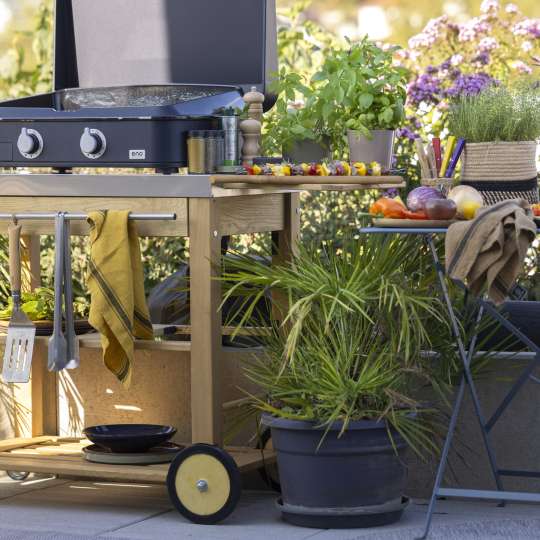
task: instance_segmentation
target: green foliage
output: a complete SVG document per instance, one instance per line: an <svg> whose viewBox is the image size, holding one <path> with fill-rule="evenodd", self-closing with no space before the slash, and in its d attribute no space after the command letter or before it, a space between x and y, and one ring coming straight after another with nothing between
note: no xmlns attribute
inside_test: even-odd
<svg viewBox="0 0 540 540"><path fill-rule="evenodd" d="M273 86L273 90L278 96L271 121L266 122L266 130L264 141L267 152L279 154L290 151L295 141L308 140L323 144L328 144L332 125L321 116L317 115L313 105L316 102L320 104L321 96L317 95L317 90L313 85L305 83L301 75L282 68L278 80Z"/></svg>
<svg viewBox="0 0 540 540"><path fill-rule="evenodd" d="M365 37L360 43L350 44L343 48L329 48L320 69L309 78L286 67L281 68L278 81L274 89L279 96L274 112L268 120L266 136L268 147L278 152L281 146L289 148L294 141L306 139L321 142L329 141L330 146L338 159L348 154L347 129L357 130L368 137L372 129L393 129L400 125L404 118L405 85L407 70L393 64L393 55L398 48L382 49Z"/></svg>
<svg viewBox="0 0 540 540"><path fill-rule="evenodd" d="M365 36L359 43L351 44L348 49L334 51L329 54L320 71L314 75L313 80L323 82L322 94L333 107L327 107L324 102L320 113L339 129L344 132L348 129L358 130L368 137L371 129L396 129L404 120L404 103L406 96L406 87L407 70L393 63L394 55L398 47L381 48Z"/></svg>
<svg viewBox="0 0 540 540"><path fill-rule="evenodd" d="M255 311L259 301L270 291L283 300L274 307L282 314L282 323L274 322L270 331L264 336L265 354L253 359L247 366L247 376L265 391L265 397L254 401L259 408L281 417L311 420L327 427L335 421L343 421L345 430L349 422L362 419L383 419L401 433L416 451L435 449L428 425L422 417L423 406L416 398L418 389L427 384L443 399L449 375L434 371L435 363L424 358L420 351L434 347L432 335L449 335L441 303L431 289L433 278L423 271L422 257L410 256L419 248L413 238L405 240L375 235L364 235L360 239L344 242L339 250L333 246L321 251L319 246L301 247L291 264L269 267L248 256L238 256L223 277L227 299L239 297L239 312L231 315L231 320L239 316L240 325L260 324ZM431 333L435 324L440 325L438 334ZM411 413L419 414L419 418L411 422Z"/></svg>
<svg viewBox="0 0 540 540"><path fill-rule="evenodd" d="M493 86L486 89L477 95L461 95L451 110L449 118L449 128L451 133L472 143L498 141L534 141L540 137L540 91L537 86L530 84L522 84L516 88L508 88L504 86Z"/></svg>
<svg viewBox="0 0 540 540"><path fill-rule="evenodd" d="M53 320L54 316L54 290L47 288L38 288L30 293L22 293L21 300L21 308L28 316L32 321ZM85 298L74 297L74 313L76 318L87 318L89 310L89 305ZM4 309L0 311L0 320L7 320L11 317L13 309L13 302L11 297Z"/></svg>
<svg viewBox="0 0 540 540"><path fill-rule="evenodd" d="M0 59L0 96L5 99L21 97L27 95L49 92L52 87L52 64L51 60L53 35L52 29L53 25L53 11L51 2L43 1L38 7L35 26L31 32L17 32L14 36L11 48L6 51ZM31 42L30 50L23 46L23 42L29 38Z"/></svg>

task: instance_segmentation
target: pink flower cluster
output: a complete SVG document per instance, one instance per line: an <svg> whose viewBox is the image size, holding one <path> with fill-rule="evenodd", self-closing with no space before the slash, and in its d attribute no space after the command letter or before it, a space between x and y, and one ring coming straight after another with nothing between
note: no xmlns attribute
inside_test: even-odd
<svg viewBox="0 0 540 540"><path fill-rule="evenodd" d="M540 19L526 19L515 24L512 30L515 36L530 36L537 39L540 39Z"/></svg>

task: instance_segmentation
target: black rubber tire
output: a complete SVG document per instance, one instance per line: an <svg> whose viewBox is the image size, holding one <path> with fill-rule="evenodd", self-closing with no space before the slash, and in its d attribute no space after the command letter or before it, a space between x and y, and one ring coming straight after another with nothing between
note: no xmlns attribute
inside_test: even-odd
<svg viewBox="0 0 540 540"><path fill-rule="evenodd" d="M5 471L8 476L8 477L15 481L23 481L27 479L30 474L29 472L9 471Z"/></svg>
<svg viewBox="0 0 540 540"><path fill-rule="evenodd" d="M263 464L263 466L258 469L258 473L266 485L274 492L281 494L281 485L279 481L279 475L277 467L277 464L273 464L269 465ZM267 448L268 444L271 440L271 432L270 428L265 428L260 434L256 448L263 450Z"/></svg>
<svg viewBox="0 0 540 540"><path fill-rule="evenodd" d="M178 512L193 523L209 525L219 523L228 517L235 509L239 501L242 489L240 472L233 458L224 450L218 447L206 444L194 444L179 453L170 465L167 477L167 487L170 499ZM194 513L186 508L181 500L181 495L178 494L176 488L176 478L178 471L186 459L194 455L205 454L216 458L223 466L226 470L230 481L230 491L228 499L225 503L218 511L213 514L207 515L201 515Z"/></svg>

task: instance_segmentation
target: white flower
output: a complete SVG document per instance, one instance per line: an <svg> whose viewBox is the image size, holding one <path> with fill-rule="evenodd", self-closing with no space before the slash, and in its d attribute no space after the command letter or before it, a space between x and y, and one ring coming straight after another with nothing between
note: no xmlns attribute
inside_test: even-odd
<svg viewBox="0 0 540 540"><path fill-rule="evenodd" d="M519 9L517 5L512 3L506 4L505 11L510 14L514 14L519 13Z"/></svg>
<svg viewBox="0 0 540 540"><path fill-rule="evenodd" d="M533 48L533 44L529 41L524 41L521 46L522 50L525 52L530 52Z"/></svg>
<svg viewBox="0 0 540 540"><path fill-rule="evenodd" d="M499 2L498 0L483 0L480 7L480 11L483 13L494 13L498 11L500 7Z"/></svg>
<svg viewBox="0 0 540 540"><path fill-rule="evenodd" d="M532 68L526 64L522 61L518 60L513 62L512 67L522 73L528 74L532 73Z"/></svg>
<svg viewBox="0 0 540 540"><path fill-rule="evenodd" d="M10 79L16 76L18 68L18 56L15 50L10 50L0 58L0 77L4 79Z"/></svg>
<svg viewBox="0 0 540 540"><path fill-rule="evenodd" d="M455 54L450 58L450 62L452 66L456 66L460 65L463 61L464 59L462 55L460 54Z"/></svg>
<svg viewBox="0 0 540 540"><path fill-rule="evenodd" d="M498 42L495 38L491 37L486 37L482 39L481 39L479 43L479 49L483 52L487 52L491 51L499 46Z"/></svg>

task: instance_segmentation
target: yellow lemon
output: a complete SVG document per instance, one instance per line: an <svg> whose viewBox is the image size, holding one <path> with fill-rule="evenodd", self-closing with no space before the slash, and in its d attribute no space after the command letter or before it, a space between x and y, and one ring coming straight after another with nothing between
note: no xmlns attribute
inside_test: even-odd
<svg viewBox="0 0 540 540"><path fill-rule="evenodd" d="M465 219L467 220L471 220L475 217L478 210L482 205L477 202L473 201L468 201L464 203L463 204L462 209L462 213Z"/></svg>

